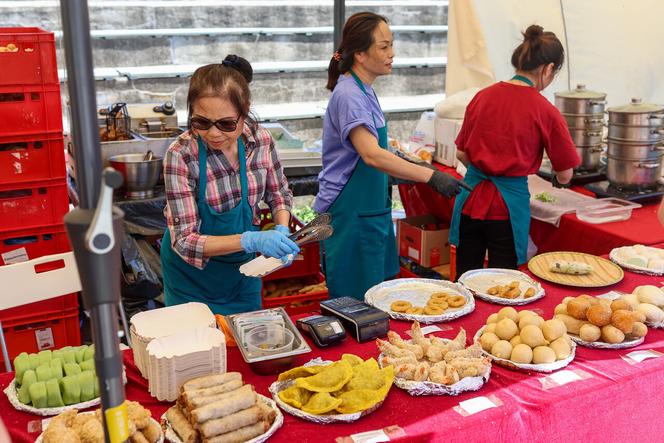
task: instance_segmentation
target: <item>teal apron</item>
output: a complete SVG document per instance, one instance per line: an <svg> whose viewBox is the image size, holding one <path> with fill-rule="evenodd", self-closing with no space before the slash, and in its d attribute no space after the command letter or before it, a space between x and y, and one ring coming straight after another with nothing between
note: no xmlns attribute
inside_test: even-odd
<svg viewBox="0 0 664 443"><path fill-rule="evenodd" d="M328 211L331 215L334 234L323 242L323 268L326 276L330 297L334 298L348 296L363 300L365 292L373 286L398 274L399 268L396 242L391 213L391 200L388 195L388 175L367 165L360 157L353 173L341 192ZM383 127L377 128L379 146L384 149L388 147L387 122ZM362 83L353 71L350 71L355 81L366 96L367 93Z"/></svg>
<svg viewBox="0 0 664 443"><path fill-rule="evenodd" d="M261 282L259 278L245 276L239 272L239 267L256 256L243 251L209 258L207 265L201 270L187 263L172 249L170 232L167 228L162 239L161 256L165 302L167 306L195 301L206 303L215 314L230 314L261 309ZM207 148L199 137L198 141L199 159L199 183L197 197L197 207L201 222L199 232L206 235L220 236L240 234L246 231L255 231L259 228L253 225L253 212L248 200L248 191L245 149L242 139L238 138L238 155L240 168L241 200L235 208L223 213L216 212L206 200L207 172Z"/></svg>
<svg viewBox="0 0 664 443"><path fill-rule="evenodd" d="M474 189L476 185L485 180L491 180L500 193L507 206L511 223L517 260L517 264L521 265L527 261L527 251L530 222L530 194L528 188L528 181L526 176L513 177L493 176L488 176L471 164L469 164L464 180L468 185ZM449 240L451 245L459 246L459 227L463 207L470 193L466 188L461 188L461 193L456 198L451 223Z"/></svg>

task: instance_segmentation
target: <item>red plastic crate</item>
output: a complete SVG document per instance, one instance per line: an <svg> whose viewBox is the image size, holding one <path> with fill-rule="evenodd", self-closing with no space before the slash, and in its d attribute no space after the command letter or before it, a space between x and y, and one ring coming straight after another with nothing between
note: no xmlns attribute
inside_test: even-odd
<svg viewBox="0 0 664 443"><path fill-rule="evenodd" d="M63 225L55 225L43 226L27 229L23 229L4 231L0 231L0 265L6 265L3 255L9 252L23 252L18 250L24 248L28 259L32 259L48 255L71 251L71 247Z"/></svg>
<svg viewBox="0 0 664 443"><path fill-rule="evenodd" d="M56 60L55 38L53 33L34 27L14 27L12 28L0 28L0 49L0 66L8 67L0 70L0 84L4 85L19 84L39 84L48 83L59 84Z"/></svg>
<svg viewBox="0 0 664 443"><path fill-rule="evenodd" d="M8 230L42 226L46 224L62 224L64 215L68 212L69 204L67 185L66 180L60 179L58 180L47 180L27 182L19 185L0 185L0 230Z"/></svg>
<svg viewBox="0 0 664 443"><path fill-rule="evenodd" d="M283 268L264 277L262 281L271 281L294 277L303 277L313 275L317 275L320 271L320 247L319 243L312 243L301 247L301 251L290 266ZM272 222L271 214L269 210L265 209L261 213L261 229ZM305 225L292 215L290 225L291 233Z"/></svg>
<svg viewBox="0 0 664 443"><path fill-rule="evenodd" d="M0 86L0 135L4 137L23 135L31 135L49 132L62 132L63 128L60 92L59 84L45 84L42 85Z"/></svg>
<svg viewBox="0 0 664 443"><path fill-rule="evenodd" d="M5 321L23 321L28 320L36 315L56 315L66 311L77 310L79 306L78 301L78 293L73 293L46 300L27 304L4 310L0 310L0 321L2 321L4 326Z"/></svg>
<svg viewBox="0 0 664 443"><path fill-rule="evenodd" d="M262 305L263 309L279 307L283 307L289 315L293 315L320 310L320 301L329 299L329 294L327 290L323 291L272 298L265 298L265 285L262 294ZM319 283L325 281L325 277L319 272L315 277Z"/></svg>
<svg viewBox="0 0 664 443"><path fill-rule="evenodd" d="M59 313L39 314L19 319L2 319L2 326L6 341L10 360L12 360L21 352L35 353L41 350L60 348L66 346L80 346L80 330L78 309L70 309ZM0 363L4 368L4 361L0 361Z"/></svg>
<svg viewBox="0 0 664 443"><path fill-rule="evenodd" d="M0 184L14 184L33 180L65 178L66 172L64 146L64 140L61 133L53 133L30 136L0 137Z"/></svg>

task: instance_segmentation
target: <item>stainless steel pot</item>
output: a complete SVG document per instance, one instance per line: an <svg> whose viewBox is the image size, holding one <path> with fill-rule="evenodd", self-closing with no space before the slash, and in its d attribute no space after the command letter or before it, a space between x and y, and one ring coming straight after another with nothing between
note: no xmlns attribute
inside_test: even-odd
<svg viewBox="0 0 664 443"><path fill-rule="evenodd" d="M630 104L608 108L607 111L609 115L609 125L615 124L629 126L644 126L657 128L664 126L664 106L650 103L642 103L641 98L632 98Z"/></svg>
<svg viewBox="0 0 664 443"><path fill-rule="evenodd" d="M618 142L612 139L608 139L608 155L620 158L635 160L654 160L664 155L664 143L630 143L622 141Z"/></svg>
<svg viewBox="0 0 664 443"><path fill-rule="evenodd" d="M603 114L606 101L606 93L587 90L584 84L578 84L575 90L555 92L555 106L559 109L561 113L568 114Z"/></svg>
<svg viewBox="0 0 664 443"><path fill-rule="evenodd" d="M604 148L600 145L598 146L577 146L576 150L579 155L581 159L581 164L575 170L579 170L588 171L597 170L600 164L600 158Z"/></svg>
<svg viewBox="0 0 664 443"><path fill-rule="evenodd" d="M619 142L627 142L656 143L664 139L664 128L660 128L647 126L634 126L611 124L609 127L608 137Z"/></svg>
<svg viewBox="0 0 664 443"><path fill-rule="evenodd" d="M565 119L567 124L570 129L589 129L602 130L604 122L604 114L562 114Z"/></svg>
<svg viewBox="0 0 664 443"><path fill-rule="evenodd" d="M620 188L629 189L653 187L657 185L658 180L662 174L662 156L655 160L634 160L611 156L608 156L606 175L611 184Z"/></svg>
<svg viewBox="0 0 664 443"><path fill-rule="evenodd" d="M575 145L580 146L595 146L601 144L602 140L602 130L595 130L583 129L569 128L570 134Z"/></svg>
<svg viewBox="0 0 664 443"><path fill-rule="evenodd" d="M144 154L124 154L110 157L109 162L111 166L121 172L124 177L124 187L126 195L130 198L147 198L153 196L155 186L159 180L162 169L163 162L161 157L153 157L149 161Z"/></svg>

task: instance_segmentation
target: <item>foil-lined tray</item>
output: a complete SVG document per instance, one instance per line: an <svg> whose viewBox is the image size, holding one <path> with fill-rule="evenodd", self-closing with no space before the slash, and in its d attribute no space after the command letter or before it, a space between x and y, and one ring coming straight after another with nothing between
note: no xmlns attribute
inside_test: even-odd
<svg viewBox="0 0 664 443"><path fill-rule="evenodd" d="M427 324L450 321L471 313L475 308L475 301L470 291L460 284L442 280L418 278L409 278L386 281L371 288L365 294L365 302L385 312L392 318L396 320L417 321L423 324ZM424 307L433 292L449 292L463 296L466 302L463 306L456 308L450 307L440 315L419 315L402 313L391 310L391 304L398 300L410 301L413 305Z"/></svg>
<svg viewBox="0 0 664 443"><path fill-rule="evenodd" d="M273 400L260 394L257 394L258 398L272 408L276 414L275 418L270 428L265 433L247 441L246 443L262 443L269 439L284 423L284 419L283 415ZM184 443L172 427L165 413L161 416L161 421L164 426L166 440L172 443Z"/></svg>
<svg viewBox="0 0 664 443"><path fill-rule="evenodd" d="M528 304L538 300L544 297L545 292L541 284L522 272L516 270L493 268L486 268L484 269L470 270L461 275L458 281L474 294L476 297L491 303L512 306L518 306ZM534 295L528 298L524 298L523 294L525 290L516 298L512 299L491 295L486 292L488 288L499 285L506 285L515 280L521 285L534 287L536 291Z"/></svg>
<svg viewBox="0 0 664 443"><path fill-rule="evenodd" d="M610 251L609 258L610 260L619 265L619 266L632 272L654 276L659 276L664 275L664 271L658 271L648 268L633 265L626 262L620 259L619 255L622 250L632 248L632 246L626 246L624 247L615 248ZM649 249L658 250L658 248L654 248L645 246Z"/></svg>
<svg viewBox="0 0 664 443"><path fill-rule="evenodd" d="M526 372L536 372L549 373L563 368L570 364L575 357L576 347L576 343L572 343L570 356L565 359L556 361L551 363L541 364L527 364L517 363L510 360L496 357L482 349L483 354L489 357L497 364L506 368ZM484 326L478 330L474 337L474 342L479 343L480 338L485 327Z"/></svg>
<svg viewBox="0 0 664 443"><path fill-rule="evenodd" d="M585 347L597 349L625 349L634 347L639 345L644 342L645 337L641 337L633 340L629 340L614 344L599 341L591 342L586 341L581 339L579 336L567 333L573 341L578 344Z"/></svg>
<svg viewBox="0 0 664 443"><path fill-rule="evenodd" d="M150 420L156 425L159 426L160 430L160 437L157 441L156 443L164 443L165 439L164 433L161 427L157 421L153 418L151 416ZM43 432L36 438L35 443L43 443ZM88 412L83 412L79 414L91 414L95 412L90 411Z"/></svg>

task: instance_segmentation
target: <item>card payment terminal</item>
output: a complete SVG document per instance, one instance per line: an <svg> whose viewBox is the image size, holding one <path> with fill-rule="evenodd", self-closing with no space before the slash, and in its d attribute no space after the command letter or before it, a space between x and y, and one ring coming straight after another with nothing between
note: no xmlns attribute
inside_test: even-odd
<svg viewBox="0 0 664 443"><path fill-rule="evenodd" d="M376 338L385 336L389 329L389 316L384 312L361 301L348 297L342 297L320 302L320 310L323 315L331 315L339 318L345 329L359 342L365 342Z"/></svg>

